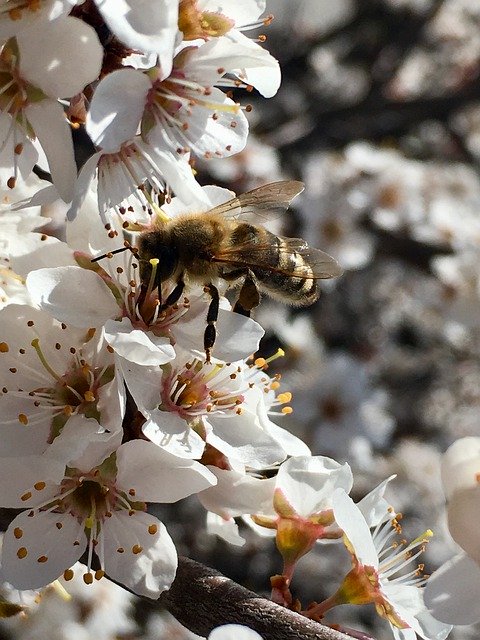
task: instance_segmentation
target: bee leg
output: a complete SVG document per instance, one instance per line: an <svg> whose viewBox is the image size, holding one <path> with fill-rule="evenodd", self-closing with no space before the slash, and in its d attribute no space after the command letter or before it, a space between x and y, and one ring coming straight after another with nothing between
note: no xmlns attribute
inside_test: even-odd
<svg viewBox="0 0 480 640"><path fill-rule="evenodd" d="M211 357L211 351L214 345L216 337L216 331L215 324L217 320L219 311L219 296L218 289L213 285L209 283L207 289L211 297L211 301L207 313L207 325L204 334L204 347L206 355L206 361L210 363Z"/></svg>
<svg viewBox="0 0 480 640"><path fill-rule="evenodd" d="M233 311L245 316L249 318L251 310L259 304L260 300L260 296L255 282L250 274L246 276L241 288L238 299L234 306Z"/></svg>
<svg viewBox="0 0 480 640"><path fill-rule="evenodd" d="M176 285L160 308L160 311L162 311L173 305L178 301L181 296L183 292L185 287L185 283L181 275Z"/></svg>

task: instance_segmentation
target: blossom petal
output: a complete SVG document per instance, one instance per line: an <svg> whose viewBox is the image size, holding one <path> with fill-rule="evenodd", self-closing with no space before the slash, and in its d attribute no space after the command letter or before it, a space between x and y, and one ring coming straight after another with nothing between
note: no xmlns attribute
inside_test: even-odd
<svg viewBox="0 0 480 640"><path fill-rule="evenodd" d="M134 490L137 499L150 502L171 503L208 488L216 483L216 478L206 467L194 461L172 455L152 443L141 440L134 440L122 445L117 451L117 482L119 486Z"/></svg>
<svg viewBox="0 0 480 640"><path fill-rule="evenodd" d="M378 555L373 542L369 527L360 510L347 493L342 489L338 489L334 492L333 499L333 508L336 522L343 531L349 542L358 561L363 565L378 568L379 564Z"/></svg>
<svg viewBox="0 0 480 640"><path fill-rule="evenodd" d="M87 116L86 129L94 144L101 147L105 152L113 152L118 150L122 143L136 135L145 106L147 94L152 85L148 77L140 71L129 69L122 69L105 76L98 85L93 96Z"/></svg>
<svg viewBox="0 0 480 640"><path fill-rule="evenodd" d="M73 197L73 190L77 172L74 157L72 136L61 106L55 100L45 99L25 107L25 113L37 136L47 157L53 181L61 198L66 202L70 202Z"/></svg>
<svg viewBox="0 0 480 640"><path fill-rule="evenodd" d="M165 66L170 58L170 65L163 68L165 75L170 72L173 50L178 31L177 25L178 19L178 0L102 0L99 7L106 22L112 31L120 40L131 48L145 52L154 52L162 56L162 61Z"/></svg>
<svg viewBox="0 0 480 640"><path fill-rule="evenodd" d="M101 327L107 320L118 315L120 311L114 297L102 278L95 273L75 266L67 266L48 269L41 269L31 272L27 278L27 288L31 294L34 302L58 320L79 328ZM78 294L85 291L85 295Z"/></svg>
<svg viewBox="0 0 480 640"><path fill-rule="evenodd" d="M291 458L281 466L277 478L277 487L284 494L285 498L299 515L307 517L324 509L331 507L332 495L335 488L341 488L349 492L353 483L353 476L348 464L341 464L330 458L322 456L303 456Z"/></svg>
<svg viewBox="0 0 480 640"><path fill-rule="evenodd" d="M46 585L58 578L63 572L74 564L83 553L85 546L85 538L77 520L68 514L61 514L46 512L38 512L31 516L31 512L26 511L17 516L10 525L4 537L2 552L2 569L6 580L19 589L35 589Z"/></svg>
<svg viewBox="0 0 480 640"><path fill-rule="evenodd" d="M460 625L472 624L480 620L480 566L465 554L459 554L447 562L430 576L425 589L425 603L432 615L439 620L449 624Z"/></svg>
<svg viewBox="0 0 480 640"><path fill-rule="evenodd" d="M274 514L272 506L275 478L261 479L231 470L224 470L214 467L209 467L218 480L216 485L199 493L198 498L204 507L209 511L217 514L225 519L251 513Z"/></svg>
<svg viewBox="0 0 480 640"><path fill-rule="evenodd" d="M103 48L94 29L89 25L79 19L69 16L55 21L38 23L23 32L17 37L20 53L20 69L23 76L49 96L55 98L69 98L81 92L87 84L96 79L100 72L103 55Z"/></svg>
<svg viewBox="0 0 480 640"><path fill-rule="evenodd" d="M136 510L131 517L127 511L114 511L111 517L106 519L103 524L105 563L107 574L113 579L123 584L139 595L156 598L164 591L170 588L175 576L178 562L175 546L164 525L157 518L147 513Z"/></svg>
<svg viewBox="0 0 480 640"><path fill-rule="evenodd" d="M175 351L168 338L161 336L156 336L152 333L133 328L131 321L127 318L123 318L121 321L109 320L105 323L104 335L107 341L117 354L128 360L138 364L148 366L161 365L165 364L175 358Z"/></svg>

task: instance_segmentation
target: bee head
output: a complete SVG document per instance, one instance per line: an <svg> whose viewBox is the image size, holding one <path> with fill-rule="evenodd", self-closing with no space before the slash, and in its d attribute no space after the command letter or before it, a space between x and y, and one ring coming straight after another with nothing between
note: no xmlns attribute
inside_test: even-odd
<svg viewBox="0 0 480 640"><path fill-rule="evenodd" d="M154 259L158 260L158 264L156 268L156 280L158 284L173 276L178 266L178 250L168 242L161 232L156 231L143 234L140 238L139 247L140 269L142 280L146 280L150 278L152 267L150 260Z"/></svg>

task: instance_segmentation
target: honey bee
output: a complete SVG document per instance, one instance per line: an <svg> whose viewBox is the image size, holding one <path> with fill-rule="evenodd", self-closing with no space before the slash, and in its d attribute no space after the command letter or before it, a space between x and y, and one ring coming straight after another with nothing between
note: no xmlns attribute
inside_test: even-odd
<svg viewBox="0 0 480 640"><path fill-rule="evenodd" d="M265 223L287 210L291 202L304 188L303 183L295 181L281 181L263 186L238 196L206 212L182 214L153 230L140 233L138 246L142 282L148 283L152 275L151 259L158 259L155 275L155 282L158 289L167 278L177 283L162 305L163 310L179 301L187 282L202 284L211 296L204 336L204 349L209 362L216 335L215 325L219 309L218 279L233 285L241 285L234 311L247 316L260 303L260 293L264 293L287 304L306 307L316 301L319 295L316 280L339 276L343 271L334 258L319 250L311 247L302 239L276 236L258 223Z"/></svg>

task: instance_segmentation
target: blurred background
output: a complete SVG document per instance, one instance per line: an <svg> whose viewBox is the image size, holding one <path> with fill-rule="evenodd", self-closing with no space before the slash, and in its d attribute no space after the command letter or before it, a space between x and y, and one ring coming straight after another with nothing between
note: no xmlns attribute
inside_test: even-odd
<svg viewBox="0 0 480 640"><path fill-rule="evenodd" d="M436 533L425 554L427 574L456 552L445 528L439 470L440 454L458 437L480 434L480 175L480 2L473 0L268 0L267 10L276 17L266 30L266 46L283 66L283 82L277 96L267 101L255 94L237 94L238 101L252 103L250 140L244 152L231 158L196 164L202 184L217 183L239 193L278 179L301 179L307 187L285 218L282 234L307 238L308 242L334 256L346 270L341 278L323 284L320 300L310 309L292 309L264 300L255 317L267 329L260 353L267 358L282 347L287 354L271 364L269 372L282 374L282 390L293 392L293 412L280 423L305 440L313 452L351 463L355 478L353 497L357 500L387 476L397 474L387 493L396 510L402 512L405 538L413 538L431 527ZM78 596L67 605L56 591L45 596L43 617L2 622L1 638L104 638L182 640L193 636L115 587L96 586L104 591L100 597L78 585ZM192 499L159 511L181 553L214 567L258 593L269 594L269 576L282 570L274 545L246 531L247 545L238 549L204 534L204 510ZM291 591L305 603L329 596L338 585L340 563L348 564L345 549L319 546L299 563ZM392 638L388 627L369 606L333 609L326 621L364 630L378 640ZM455 629L451 640L478 639L480 625Z"/></svg>

